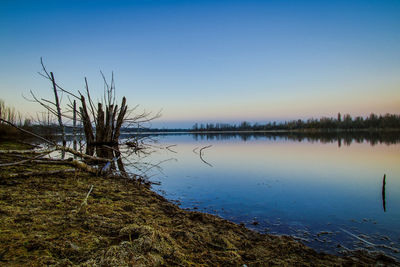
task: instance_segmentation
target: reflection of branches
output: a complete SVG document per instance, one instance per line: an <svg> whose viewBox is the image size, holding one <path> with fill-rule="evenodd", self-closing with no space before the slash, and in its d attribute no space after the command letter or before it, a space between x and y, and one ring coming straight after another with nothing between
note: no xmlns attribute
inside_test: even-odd
<svg viewBox="0 0 400 267"><path fill-rule="evenodd" d="M143 178L143 177L147 177L148 180L151 176L150 174L149 176L149 171L155 169L160 173L163 175L165 175L162 170L161 164L162 164L169 161L177 161L177 159L173 158L169 158L171 159L167 159L154 164L154 163L138 161L130 161L129 166L131 167L140 173L139 175Z"/></svg>
<svg viewBox="0 0 400 267"><path fill-rule="evenodd" d="M174 145L170 145L164 148L171 152L176 153L178 153L176 151L169 149L172 147L178 146L175 144Z"/></svg>
<svg viewBox="0 0 400 267"><path fill-rule="evenodd" d="M211 164L204 160L202 156L202 152L203 150L211 147L213 145L207 145L209 146L202 147L199 152L200 159L206 164L210 166L211 167L213 167Z"/></svg>

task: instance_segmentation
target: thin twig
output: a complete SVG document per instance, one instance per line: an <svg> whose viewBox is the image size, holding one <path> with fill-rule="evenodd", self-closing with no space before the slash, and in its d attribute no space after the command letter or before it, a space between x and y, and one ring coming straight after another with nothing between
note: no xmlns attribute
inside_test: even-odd
<svg viewBox="0 0 400 267"><path fill-rule="evenodd" d="M363 242L371 246L376 246L376 245L364 239L357 236L358 235L353 234L346 230L342 228L338 228L340 229L344 232L350 235Z"/></svg>
<svg viewBox="0 0 400 267"><path fill-rule="evenodd" d="M81 204L81 205L78 210L77 213L79 213L82 207L87 205L87 201L89 196L93 189L93 185L92 184L85 198Z"/></svg>

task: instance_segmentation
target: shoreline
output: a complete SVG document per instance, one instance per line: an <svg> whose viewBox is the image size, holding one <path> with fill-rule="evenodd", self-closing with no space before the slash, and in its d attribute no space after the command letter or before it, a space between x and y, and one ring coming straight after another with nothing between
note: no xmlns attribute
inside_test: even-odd
<svg viewBox="0 0 400 267"><path fill-rule="evenodd" d="M98 177L81 172L46 176L33 176L22 178L1 179L0 186L1 195L0 204L1 223L0 240L0 261L7 266L23 265L86 266L142 266L235 265L259 266L280 265L308 265L312 266L373 265L378 264L397 266L398 262L387 256L380 254L373 255L360 251L341 256L319 253L288 236L277 236L266 234L261 234L213 215L192 211L186 211L173 204L144 185L132 180L117 177L111 178ZM1 168L2 174L30 169L47 169L55 168L44 165L36 166L29 165ZM1 163L13 161L12 156L1 155Z"/></svg>

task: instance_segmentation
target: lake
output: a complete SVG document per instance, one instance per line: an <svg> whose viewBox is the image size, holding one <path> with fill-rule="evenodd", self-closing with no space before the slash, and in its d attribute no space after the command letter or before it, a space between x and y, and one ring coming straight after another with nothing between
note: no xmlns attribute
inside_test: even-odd
<svg viewBox="0 0 400 267"><path fill-rule="evenodd" d="M382 251L399 259L400 241L400 146L398 139L384 140L350 136L344 137L292 136L284 134L208 134L166 134L156 136L159 145L169 149L156 149L146 160L154 165L162 161L160 171L152 168L150 181L160 182L160 185L153 185L153 189L185 209L195 210L214 214L237 223L243 223L247 227L263 233L291 235L301 242L317 250L337 254L346 250L365 249L372 251ZM198 151L203 147L201 159Z"/></svg>

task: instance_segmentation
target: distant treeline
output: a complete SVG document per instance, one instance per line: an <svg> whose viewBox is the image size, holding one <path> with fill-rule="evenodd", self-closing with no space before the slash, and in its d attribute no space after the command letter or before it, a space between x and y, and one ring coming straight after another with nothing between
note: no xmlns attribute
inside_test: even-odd
<svg viewBox="0 0 400 267"><path fill-rule="evenodd" d="M393 114L377 115L373 113L366 117L357 116L353 118L348 113L343 116L339 112L336 118L323 117L319 119L312 118L307 120L296 120L281 122L269 122L265 124L260 124L258 123L252 124L246 121L239 124L216 123L198 124L199 123L194 124L191 130L194 131L260 131L303 130L321 129L322 130L338 130L340 129L345 130L378 129L400 129L400 115Z"/></svg>

